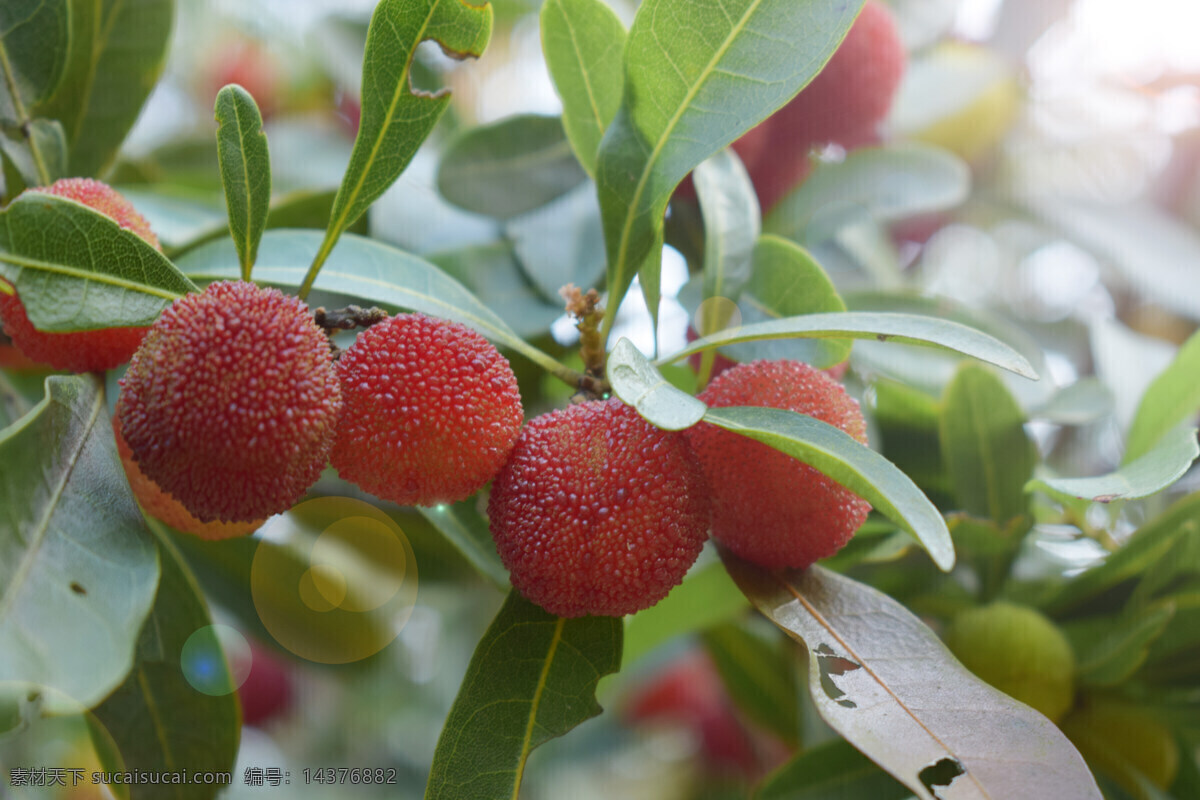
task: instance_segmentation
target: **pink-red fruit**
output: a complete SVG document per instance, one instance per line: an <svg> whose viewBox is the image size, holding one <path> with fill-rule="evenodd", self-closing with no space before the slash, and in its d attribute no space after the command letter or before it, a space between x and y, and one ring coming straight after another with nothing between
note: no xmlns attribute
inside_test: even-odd
<svg viewBox="0 0 1200 800"><path fill-rule="evenodd" d="M39 331L32 324L13 286L0 280L0 320L4 331L24 354L33 360L58 369L76 372L103 371L128 361L141 342L148 328L113 328L61 333ZM104 183L87 178L66 178L49 186L28 190L74 200L110 217L122 227L135 233L157 249L161 249L158 240L145 219L128 200Z"/></svg>
<svg viewBox="0 0 1200 800"><path fill-rule="evenodd" d="M703 422L685 432L711 487L713 503L712 535L740 557L762 566L803 568L838 551L864 522L870 509L869 504L819 471L767 445ZM848 396L842 386L823 372L799 361L759 361L735 366L714 379L698 397L711 407L758 406L783 409L805 414L835 426L866 444L865 422L856 401Z"/></svg>
<svg viewBox="0 0 1200 800"><path fill-rule="evenodd" d="M623 616L655 604L677 585L696 559L707 536L709 513L706 487L682 436L656 429L618 399L579 404L535 418L523 430L512 454L493 484L488 510L491 532L514 586L528 599L554 614L568 618L589 615Z"/></svg>
<svg viewBox="0 0 1200 800"><path fill-rule="evenodd" d="M305 304L296 298L240 281L211 284L203 293L186 295L171 305L151 329L122 380L118 409L122 432L144 474L202 521L254 521L288 509L317 479L328 458L341 405L340 389L333 368L328 338L314 322Z"/></svg>
<svg viewBox="0 0 1200 800"><path fill-rule="evenodd" d="M520 431L523 414L516 378L506 359L484 337L460 324L417 314L401 314L367 328L338 360L336 367L342 386L344 409L330 460L340 476L382 499L405 505L428 505L455 502L469 497L495 476L510 453Z"/></svg>

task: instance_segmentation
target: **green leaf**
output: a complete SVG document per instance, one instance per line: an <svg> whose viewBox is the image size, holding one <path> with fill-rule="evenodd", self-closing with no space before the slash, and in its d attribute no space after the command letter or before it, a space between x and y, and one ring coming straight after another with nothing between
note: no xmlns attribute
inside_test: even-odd
<svg viewBox="0 0 1200 800"><path fill-rule="evenodd" d="M185 675L182 664L184 646L203 640L203 653L217 655L221 654L208 609L193 577L168 539L159 538L162 577L152 611L140 633L137 662L126 681L93 712L119 750L120 762L104 761L104 768L109 771L186 772L226 772L234 769L241 726L235 688L224 659L212 658L214 674L205 676L206 685L228 687L229 693L215 696L196 690ZM131 785L131 800L169 798L173 800L205 800L214 796L214 786L197 783L168 785Z"/></svg>
<svg viewBox="0 0 1200 800"><path fill-rule="evenodd" d="M218 123L217 148L228 211L229 227L242 267L242 280L249 282L259 243L266 226L271 194L271 178L268 145L262 126L262 118L253 97L239 85L229 85L219 91L215 105L215 115Z"/></svg>
<svg viewBox="0 0 1200 800"><path fill-rule="evenodd" d="M845 312L846 308L829 277L808 251L796 243L769 234L759 237L753 252L753 272L745 291L739 300L744 325L751 325L768 320L827 312ZM815 339L811 340L764 340L733 345L724 351L737 361L792 359L802 360L819 368L827 368L845 360L850 354L852 342L834 339Z"/></svg>
<svg viewBox="0 0 1200 800"><path fill-rule="evenodd" d="M875 509L895 522L914 537L929 553L934 562L945 572L954 566L955 556L949 532L941 515L910 479L880 455L838 428L806 415L774 408L726 407L708 409L703 420L764 443L812 466L869 502Z"/></svg>
<svg viewBox="0 0 1200 800"><path fill-rule="evenodd" d="M843 162L822 162L800 186L776 205L764 222L764 230L810 245L829 239L845 226L866 220L889 221L953 208L966 199L970 186L970 170L963 161L947 151L926 145L905 143L880 147L865 147L850 153Z"/></svg>
<svg viewBox="0 0 1200 800"><path fill-rule="evenodd" d="M50 689L87 708L95 705L123 681L133 663L139 631L152 604L160 573L157 555L125 477L117 452L100 383L93 377L48 377L45 399L25 417L0 431L0 592L0 682L20 682Z"/></svg>
<svg viewBox="0 0 1200 800"><path fill-rule="evenodd" d="M1081 684L1089 686L1110 687L1123 683L1139 669L1148 657L1150 646L1163 634L1176 611L1174 603L1166 602L1147 609L1123 615L1116 621L1104 619L1098 623L1103 632L1085 649L1077 649L1077 675Z"/></svg>
<svg viewBox="0 0 1200 800"><path fill-rule="evenodd" d="M1036 380L1038 376L1024 356L997 339L965 325L936 318L885 312L845 312L803 315L733 328L699 339L668 357L660 359L658 363L670 363L697 352L734 343L767 339L808 338L870 339L934 347L958 352L995 365L1019 375Z"/></svg>
<svg viewBox="0 0 1200 800"><path fill-rule="evenodd" d="M866 400L879 436L872 439L875 447L906 474L940 507L953 507L952 487L942 457L939 439L940 404L935 398L906 384L884 378L877 378L872 384Z"/></svg>
<svg viewBox="0 0 1200 800"><path fill-rule="evenodd" d="M776 736L787 745L795 747L800 739L799 716L800 703L798 695L793 652L794 645L776 634L770 641L740 625L725 621L706 630L700 635L706 650L713 661L731 697L748 718Z"/></svg>
<svg viewBox="0 0 1200 800"><path fill-rule="evenodd" d="M1123 463L1127 464L1146 454L1173 428L1194 416L1200 405L1200 381L1195 380L1200 371L1200 333L1195 333L1186 341L1172 362L1147 388L1137 409L1130 429Z"/></svg>
<svg viewBox="0 0 1200 800"><path fill-rule="evenodd" d="M618 670L621 657L621 619L610 617L557 618L525 600L514 589L478 645L437 744L425 796L426 800L499 800L517 797L527 758L534 748L565 733L602 710L593 696L600 677Z"/></svg>
<svg viewBox="0 0 1200 800"><path fill-rule="evenodd" d="M1179 500L1165 512L1140 527L1120 549L1108 556L1102 564L1088 569L1072 578L1039 604L1045 612L1057 618L1092 605L1093 598L1124 583L1137 579L1161 561L1181 539L1200 530L1200 493L1193 493Z"/></svg>
<svg viewBox="0 0 1200 800"><path fill-rule="evenodd" d="M1027 512L1027 497L1023 489L1038 461L1036 447L1024 430L1025 417L1019 406L999 379L988 368L968 362L960 368L946 390L940 424L940 440L944 463L962 509L975 516L992 520L1002 526Z"/></svg>
<svg viewBox="0 0 1200 800"><path fill-rule="evenodd" d="M163 69L173 22L175 4L173 0L70 0L70 47L65 74L58 90L48 101L38 104L33 111L39 116L60 121L66 134L69 152L69 174L79 176L95 176L103 174L113 162L121 144L132 127Z"/></svg>
<svg viewBox="0 0 1200 800"><path fill-rule="evenodd" d="M7 0L0 8L0 118L22 124L31 118L30 109L53 92L62 78L69 41L69 13L67 0Z"/></svg>
<svg viewBox="0 0 1200 800"><path fill-rule="evenodd" d="M135 233L124 229L106 215L73 201L42 193L25 193L0 213L0 276L16 287L31 321L39 330L64 331L152 324L171 301L197 288L166 258Z"/></svg>
<svg viewBox="0 0 1200 800"><path fill-rule="evenodd" d="M1185 473L1200 453L1200 446L1197 442L1197 428L1183 428L1170 432L1149 452L1115 471L1102 476L1081 478L1037 478L1027 483L1027 489L1041 490L1060 498L1077 498L1102 503L1149 496L1169 487Z"/></svg>
<svg viewBox="0 0 1200 800"><path fill-rule="evenodd" d="M731 581L723 565L714 561L705 565L698 562L679 585L657 604L625 618L624 657L623 668L627 668L660 645L676 637L701 630L707 627L735 617L746 611L748 606L744 596Z"/></svg>
<svg viewBox="0 0 1200 800"><path fill-rule="evenodd" d="M638 411L647 421L664 430L682 430L696 424L704 416L706 407L704 403L671 385L640 351L627 339L622 337L608 356L607 373L615 394Z"/></svg>
<svg viewBox="0 0 1200 800"><path fill-rule="evenodd" d="M500 560L486 521L477 508L475 498L470 499L451 505L440 505L432 507L418 506L414 509L451 543L476 570L501 589L509 586L508 571Z"/></svg>
<svg viewBox="0 0 1200 800"><path fill-rule="evenodd" d="M810 693L820 715L834 729L923 800L945 797L978 798L1052 797L1101 799L1100 793L1082 758L1058 729L1043 716L983 682L957 662L935 634L901 604L873 588L815 566L802 571L769 572L723 554L733 578L761 612L793 638L806 644L809 653Z"/></svg>
<svg viewBox="0 0 1200 800"><path fill-rule="evenodd" d="M627 33L614 12L601 0L546 0L540 13L540 26L543 51L547 67L563 104L562 124L579 163L590 176L595 176L597 153L604 133L620 106L622 86L622 61Z"/></svg>
<svg viewBox="0 0 1200 800"><path fill-rule="evenodd" d="M443 197L463 209L502 220L506 220L540 207L561 196L588 178L572 153L559 118L527 114L510 117L489 125L470 128L452 142L442 158L437 172L437 186Z"/></svg>
<svg viewBox="0 0 1200 800"><path fill-rule="evenodd" d="M754 793L754 800L907 800L913 795L905 786L895 780L848 742L838 739L803 751L765 778Z"/></svg>
<svg viewBox="0 0 1200 800"><path fill-rule="evenodd" d="M604 276L603 232L594 185L587 181L556 200L508 221L504 226L504 235L508 238L524 272L544 297L556 303L561 311L560 289L569 283L586 290L597 285Z"/></svg>
<svg viewBox="0 0 1200 800"><path fill-rule="evenodd" d="M749 175L735 152L727 147L701 163L692 174L704 222L705 240L703 271L703 299L722 298L737 301L750 278L752 260L761 228L760 208ZM701 314L698 332L703 337L724 328L727 321L718 319L712 314Z"/></svg>
<svg viewBox="0 0 1200 800"><path fill-rule="evenodd" d="M697 4L687 0L648 0L641 4L626 43L624 66L625 85L621 105L601 144L596 173L606 236L609 299L603 330L610 331L616 312L635 275L642 271L644 286L659 272L665 207L676 186L698 164L745 133L795 96L817 74L839 45L863 4L858 0L830 4L821 0L736 0L723 4Z"/></svg>
<svg viewBox="0 0 1200 800"><path fill-rule="evenodd" d="M365 237L348 235L317 281L316 288L361 299L369 303L405 308L460 322L476 330L499 345L511 348L550 370L558 368L557 362L522 339L494 312L458 282L426 260ZM303 266L321 246L321 235L315 231L277 230L267 232L262 239L256 269L256 280L293 289L306 277ZM180 267L186 273L203 281L236 279L239 273L238 260L231 241L218 241L200 247L180 258Z"/></svg>
<svg viewBox="0 0 1200 800"><path fill-rule="evenodd" d="M340 237L401 174L450 103L449 93L414 92L408 78L418 44L431 39L457 58L478 57L486 47L491 35L493 14L490 4L475 6L461 0L383 0L376 6L368 32L364 57L361 89L362 105L360 125L349 164L335 200L327 232L299 292L305 298L317 274Z"/></svg>
<svg viewBox="0 0 1200 800"><path fill-rule="evenodd" d="M1100 379L1092 377L1074 381L1058 391L1045 402L1029 410L1030 417L1064 425L1083 425L1097 421L1112 413L1114 408L1114 399L1111 392Z"/></svg>
<svg viewBox="0 0 1200 800"><path fill-rule="evenodd" d="M47 185L64 176L67 169L67 145L61 124L57 120L35 119L21 125L5 121L0 123L0 153L18 173L26 186L40 186ZM14 191L9 192L10 197L18 193Z"/></svg>

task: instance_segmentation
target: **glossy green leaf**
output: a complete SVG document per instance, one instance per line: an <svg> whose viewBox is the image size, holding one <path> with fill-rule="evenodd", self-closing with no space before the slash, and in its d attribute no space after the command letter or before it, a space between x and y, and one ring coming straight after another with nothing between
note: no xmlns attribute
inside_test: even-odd
<svg viewBox="0 0 1200 800"><path fill-rule="evenodd" d="M116 449L102 389L97 379L84 377L48 377L45 399L25 417L0 431L0 583L0 682L21 682L50 689L83 706L92 707L122 683L133 663L139 631L152 605L159 578L158 555L127 483Z"/></svg>
<svg viewBox="0 0 1200 800"><path fill-rule="evenodd" d="M588 178L573 154L559 117L531 115L512 116L492 124L468 129L452 142L442 157L437 174L437 185L442 196L461 208L498 219L505 220L543 206L574 188Z"/></svg>
<svg viewBox="0 0 1200 800"><path fill-rule="evenodd" d="M791 241L767 234L759 238L753 250L753 272L745 291L738 301L742 314L743 325L752 325L770 320L819 313L844 312L846 308L829 277L808 251ZM769 339L732 345L724 351L737 361L792 359L801 360L820 368L827 368L846 360L851 350L852 342L838 339L784 340Z"/></svg>
<svg viewBox="0 0 1200 800"><path fill-rule="evenodd" d="M732 577L761 612L789 635L808 646L810 693L819 713L834 729L923 800L942 798L1001 798L1040 797L1101 799L1100 793L1085 763L1066 738L1047 718L981 681L957 662L935 634L901 604L873 588L815 566L806 570L767 571L725 554Z"/></svg>
<svg viewBox="0 0 1200 800"><path fill-rule="evenodd" d="M140 635L137 660L127 680L93 712L119 750L120 762L103 761L106 770L164 773L185 769L188 773L232 771L236 759L240 734L240 715L233 682L224 659L213 658L213 673L205 675L205 686L227 686L230 692L218 696L196 690L183 671L182 656L185 644L203 641L200 652L219 656L220 651L210 615L199 588L177 551L164 537L159 539L162 576L152 610ZM215 786L194 783L167 785L130 785L130 800L205 800L214 796Z"/></svg>
<svg viewBox="0 0 1200 800"><path fill-rule="evenodd" d="M67 169L67 148L65 136L61 125L57 120L35 119L21 125L0 121L0 153L17 172L26 186L40 186L47 185L64 176ZM9 191L10 196L17 193Z"/></svg>
<svg viewBox="0 0 1200 800"><path fill-rule="evenodd" d="M476 500L471 498L452 505L416 506L415 510L451 543L475 569L498 587L507 588L509 584L508 571L500 560L486 520L476 507Z"/></svg>
<svg viewBox="0 0 1200 800"><path fill-rule="evenodd" d="M965 325L935 318L884 312L845 312L803 315L733 328L699 339L668 357L660 359L660 363L669 363L706 349L741 342L767 339L810 338L863 339L929 346L954 351L1000 367L1024 377L1037 379L1037 375L1025 357L1001 341Z"/></svg>
<svg viewBox="0 0 1200 800"><path fill-rule="evenodd" d="M929 553L934 562L945 572L954 566L955 556L949 532L941 515L910 479L880 455L838 428L809 416L774 408L727 407L707 409L703 420L764 443L812 466L869 502L872 506L912 535Z"/></svg>
<svg viewBox="0 0 1200 800"><path fill-rule="evenodd" d="M216 98L215 115L218 123L217 146L221 174L228 211L229 228L239 256L242 280L249 282L259 243L266 226L271 194L271 174L267 139L262 127L262 118L253 97L239 85L229 85L220 90Z"/></svg>
<svg viewBox="0 0 1200 800"><path fill-rule="evenodd" d="M175 4L173 0L70 0L70 49L65 73L59 89L49 100L34 107L38 116L61 121L66 134L69 152L69 174L77 176L100 176L112 164L121 145L162 72L172 28Z"/></svg>
<svg viewBox="0 0 1200 800"><path fill-rule="evenodd" d="M150 325L171 301L197 288L152 246L105 215L73 201L41 193L25 193L0 213L0 276L16 287L31 321L41 330L68 331L107 327Z"/></svg>
<svg viewBox="0 0 1200 800"><path fill-rule="evenodd" d="M1027 488L1045 491L1057 497L1076 498L1105 503L1117 500L1132 499L1149 496L1169 487L1185 473L1200 453L1200 445L1197 441L1197 428L1180 428L1166 434L1152 450L1115 471L1102 476L1079 478L1038 478L1030 481Z"/></svg>
<svg viewBox="0 0 1200 800"><path fill-rule="evenodd" d="M742 614L749 608L746 599L733 583L722 564L715 561L705 564L698 562L679 585L657 604L625 618L624 657L623 668L627 668L660 645L677 637L698 631Z"/></svg>
<svg viewBox="0 0 1200 800"><path fill-rule="evenodd" d="M614 12L601 0L546 0L540 13L540 26L543 51L547 67L563 104L562 124L577 159L587 173L594 176L599 145L621 102L624 51L626 31Z"/></svg>
<svg viewBox="0 0 1200 800"><path fill-rule="evenodd" d="M693 172L693 179L704 223L705 243L703 270L703 299L722 298L737 301L750 278L752 260L761 228L760 208L749 175L735 152L727 147L701 163ZM699 322L698 334L707 336L726 326L724 320L717 319L713 314L702 313Z"/></svg>
<svg viewBox="0 0 1200 800"><path fill-rule="evenodd" d="M616 395L633 407L648 421L657 427L667 430L682 430L696 424L704 416L706 407L704 403L671 385L640 351L627 339L622 336L608 357L607 374Z"/></svg>
<svg viewBox="0 0 1200 800"><path fill-rule="evenodd" d="M1163 634L1176 611L1174 603L1166 602L1145 610L1126 614L1115 621L1104 619L1100 624L1103 632L1087 649L1081 650L1077 647L1077 677L1081 684L1100 687L1120 685L1138 670L1148 657L1150 645Z"/></svg>
<svg viewBox="0 0 1200 800"><path fill-rule="evenodd" d="M605 268L603 245L603 232L594 184L585 182L552 202L508 221L504 226L504 233L509 240L524 272L545 298L555 302L561 308L559 290L569 283L584 289L593 288L603 279Z"/></svg>
<svg viewBox="0 0 1200 800"><path fill-rule="evenodd" d="M1092 599L1105 592L1140 577L1161 562L1182 538L1200 529L1200 493L1193 493L1179 500L1165 512L1141 526L1120 549L1108 556L1105 561L1084 571L1073 577L1038 605L1049 614L1059 617L1087 607Z"/></svg>
<svg viewBox="0 0 1200 800"><path fill-rule="evenodd" d="M708 654L713 661L731 697L748 718L790 746L797 746L800 737L799 722L800 703L795 672L794 644L776 634L769 640L743 626L727 621L704 630L700 637Z"/></svg>
<svg viewBox="0 0 1200 800"><path fill-rule="evenodd" d="M557 618L524 599L514 589L478 645L437 744L425 796L426 800L496 800L517 798L528 756L533 749L601 712L594 695L600 677L618 670L621 658L621 619L610 617Z"/></svg>
<svg viewBox="0 0 1200 800"><path fill-rule="evenodd" d="M1027 500L1024 487L1037 463L1037 447L1024 431L1025 415L998 377L986 367L968 362L960 368L945 392L940 423L940 440L944 463L962 509L975 516L992 520L1002 526L1026 512Z"/></svg>
<svg viewBox="0 0 1200 800"><path fill-rule="evenodd" d="M941 454L939 428L941 408L936 398L906 384L879 377L871 384L871 390L865 398L879 437L872 439L873 445L906 474L940 507L954 506L953 490Z"/></svg>
<svg viewBox="0 0 1200 800"><path fill-rule="evenodd" d="M434 39L444 50L460 58L479 57L488 44L492 28L493 13L490 4L473 5L463 0L381 0L374 10L364 53L361 90L362 104L360 124L350 161L336 198L325 237L299 292L303 298L341 235L390 187L405 169L450 102L449 93L414 93L410 81L410 67L419 43Z"/></svg>
<svg viewBox="0 0 1200 800"><path fill-rule="evenodd" d="M0 7L0 119L23 123L31 119L31 109L35 104L51 95L62 79L69 39L69 12L67 0L7 0Z"/></svg>
<svg viewBox="0 0 1200 800"><path fill-rule="evenodd" d="M880 147L861 148L849 154L843 162L821 162L810 176L795 190L778 203L764 221L764 230L810 245L827 240L843 227L865 220L888 221L952 208L966 199L970 186L970 171L963 161L947 151L926 145L906 143Z"/></svg>
<svg viewBox="0 0 1200 800"><path fill-rule="evenodd" d="M1135 414L1129 433L1123 462L1127 464L1148 453L1171 429L1193 417L1200 406L1200 381L1195 380L1200 371L1200 333L1192 335L1182 347L1172 362L1147 388Z"/></svg>
<svg viewBox="0 0 1200 800"><path fill-rule="evenodd" d="M682 0L648 0L641 4L625 45L623 101L601 144L596 173L606 236L609 299L604 328L609 331L618 308L635 275L643 273L643 286L659 272L665 207L676 186L698 164L745 133L791 99L820 71L842 40L863 4L858 0L830 3L819 0L736 0L723 4Z"/></svg>
<svg viewBox="0 0 1200 800"><path fill-rule="evenodd" d="M499 345L510 348L551 370L558 368L557 363L518 336L499 316L458 282L426 260L371 239L348 234L316 282L316 288L361 299L367 303L405 308L460 322L476 330ZM305 275L303 266L321 246L321 234L313 231L278 230L267 232L261 241L255 279L271 284L292 288L300 285ZM180 259L180 269L200 280L236 279L239 273L238 259L231 241L217 241L192 251Z"/></svg>
<svg viewBox="0 0 1200 800"><path fill-rule="evenodd" d="M762 780L753 796L755 800L908 800L913 794L845 740L835 740L801 752Z"/></svg>

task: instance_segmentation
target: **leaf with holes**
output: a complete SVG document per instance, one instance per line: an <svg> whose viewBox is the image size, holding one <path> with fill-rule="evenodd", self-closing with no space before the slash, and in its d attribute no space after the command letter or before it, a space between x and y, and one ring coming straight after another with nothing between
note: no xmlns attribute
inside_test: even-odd
<svg viewBox="0 0 1200 800"><path fill-rule="evenodd" d="M30 319L38 329L58 332L122 326L144 326L152 324L164 308L181 295L197 289L174 265L138 235L123 228L105 215L73 201L42 193L25 193L0 213L0 277L15 285Z"/></svg>
<svg viewBox="0 0 1200 800"><path fill-rule="evenodd" d="M266 226L271 194L271 179L269 153L261 115L253 97L240 86L230 85L221 89L216 99L215 114L218 123L217 146L221 174L227 205L230 232L237 248L242 269L241 279L249 282L260 239Z"/></svg>
<svg viewBox="0 0 1200 800"><path fill-rule="evenodd" d="M1051 721L977 678L956 661L934 633L902 605L877 590L816 566L803 571L767 572L724 553L729 572L754 605L786 633L806 645L809 652L810 692L822 718L844 737L921 799L1051 797L1061 800L1100 800L1101 795L1082 758Z"/></svg>
<svg viewBox="0 0 1200 800"><path fill-rule="evenodd" d="M596 175L606 237L609 299L603 330L610 330L620 303L636 275L641 273L643 288L656 283L660 265L664 213L671 194L689 171L783 106L814 78L838 47L862 6L861 0L734 0L722 4L689 0L646 0L639 8L625 45L624 90L621 105L601 144Z"/></svg>
<svg viewBox="0 0 1200 800"><path fill-rule="evenodd" d="M425 794L426 800L456 800L467 797L488 800L517 797L529 752L550 739L560 736L602 711L594 696L598 679L620 668L622 633L620 618L594 616L569 619L552 616L513 591L478 645L438 742Z"/></svg>
<svg viewBox="0 0 1200 800"><path fill-rule="evenodd" d="M0 599L0 684L24 683L50 690L46 699L51 710L73 710L71 702L91 708L123 681L132 666L139 632L152 604L159 577L159 560L118 458L101 385L91 377L48 377L45 399L23 418L0 431Z"/></svg>

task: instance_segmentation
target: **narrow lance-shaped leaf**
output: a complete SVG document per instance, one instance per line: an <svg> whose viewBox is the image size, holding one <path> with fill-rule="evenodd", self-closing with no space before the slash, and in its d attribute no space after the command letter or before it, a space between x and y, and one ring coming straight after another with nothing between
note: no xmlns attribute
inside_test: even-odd
<svg viewBox="0 0 1200 800"><path fill-rule="evenodd" d="M12 124L12 130L0 134L0 150L18 170L26 184L32 186L50 184L66 165L52 163L62 159L63 144L61 128L55 130L51 120L38 120L35 128L35 105L50 96L62 79L66 62L70 35L68 0L6 0L0 7L0 119Z"/></svg>
<svg viewBox="0 0 1200 800"><path fill-rule="evenodd" d="M1049 719L981 681L959 663L929 628L899 603L879 591L816 566L800 571L767 572L725 553L725 561L735 581L755 606L784 632L806 645L809 655L810 693L824 721L921 799L1051 797L1063 800L1100 800L1101 795L1083 759Z"/></svg>
<svg viewBox="0 0 1200 800"><path fill-rule="evenodd" d="M1200 371L1200 332L1192 335L1182 347L1172 363L1148 386L1133 418L1123 462L1127 464L1148 453L1168 431L1192 417L1200 407L1200 381L1195 380Z"/></svg>
<svg viewBox="0 0 1200 800"><path fill-rule="evenodd" d="M528 756L533 749L601 712L594 695L599 678L620 668L622 633L620 618L595 616L567 619L551 615L513 591L478 645L437 744L425 795L426 800L456 800L468 797L478 800L507 800L517 797Z"/></svg>
<svg viewBox="0 0 1200 800"><path fill-rule="evenodd" d="M665 207L677 184L698 164L780 108L820 71L842 40L862 6L861 0L736 0L720 3L687 0L648 0L640 6L626 44L624 92L621 105L602 142L596 172L606 237L609 299L603 330L610 330L618 308L635 275L641 271L644 285L659 272Z"/></svg>
<svg viewBox="0 0 1200 800"><path fill-rule="evenodd" d="M69 152L68 173L78 176L100 176L113 162L121 144L132 127L162 71L170 38L175 8L175 0L70 0L70 47L65 74L58 90L46 101L37 105L33 111L39 116L60 121L65 131Z"/></svg>
<svg viewBox="0 0 1200 800"><path fill-rule="evenodd" d="M44 193L25 193L0 213L0 276L16 287L31 322L40 330L67 331L152 324L170 302L197 287L169 261L136 233L123 229L109 217L77 202Z"/></svg>
<svg viewBox="0 0 1200 800"><path fill-rule="evenodd" d="M622 86L622 59L627 33L614 12L601 0L546 0L540 13L540 26L543 51L548 69L563 104L562 124L579 163L589 175L595 176L597 153L604 133L620 106Z"/></svg>
<svg viewBox="0 0 1200 800"><path fill-rule="evenodd" d="M972 515L994 521L1003 528L1012 519L1025 513L1027 500L1024 487L1037 462L1036 447L1024 430L1025 417L1019 406L998 377L985 367L968 362L960 368L946 390L940 422L940 446L949 477L963 509Z"/></svg>
<svg viewBox="0 0 1200 800"><path fill-rule="evenodd" d="M621 338L608 356L607 373L616 395L637 410L639 414L656 426L665 430L681 430L697 423L704 416L706 407L703 402L671 385L636 347L627 338Z"/></svg>
<svg viewBox="0 0 1200 800"><path fill-rule="evenodd" d="M708 408L704 416L705 421L763 443L812 466L869 502L878 511L894 521L918 541L942 570L949 571L954 565L955 555L949 532L941 514L910 479L889 461L838 428L809 416L781 409L749 407Z"/></svg>
<svg viewBox="0 0 1200 800"><path fill-rule="evenodd" d="M486 47L491 35L493 16L491 4L473 5L463 0L382 0L375 9L370 25L364 54L361 93L363 113L349 164L335 200L325 238L300 289L300 297L306 297L320 269L340 237L399 177L445 110L450 100L448 92L432 94L414 91L410 82L411 65L419 43L434 39L444 51L456 58L478 57Z"/></svg>
<svg viewBox="0 0 1200 800"><path fill-rule="evenodd" d="M270 163L267 139L262 126L262 118L254 99L246 90L237 85L228 85L218 93L215 105L215 115L218 123L217 146L221 175L228 211L229 228L239 256L242 280L249 281L261 237L266 227L271 191Z"/></svg>
<svg viewBox="0 0 1200 800"><path fill-rule="evenodd" d="M1038 478L1027 483L1027 489L1038 489L1063 498L1075 498L1105 503L1117 500L1134 499L1148 496L1163 490L1182 477L1200 453L1200 445L1197 441L1197 428L1179 428L1160 439L1157 446L1136 460L1121 467L1115 471L1102 476L1078 478Z"/></svg>
<svg viewBox="0 0 1200 800"><path fill-rule="evenodd" d="M96 723L101 724L119 753L120 762L103 762L107 771L186 772L230 772L236 759L240 730L236 685L231 678L200 589L177 551L164 536L158 542L163 574L153 608L140 635L137 661L127 680L92 712L96 718L90 721L94 737L102 735ZM175 784L135 784L129 787L131 800L205 800L212 797L215 787L198 782ZM184 664L185 644L189 654L196 653L201 657L191 664ZM202 677L202 692L188 679ZM205 659L211 666L201 673L199 659ZM98 753L104 760L106 748L98 747Z"/></svg>
<svg viewBox="0 0 1200 800"><path fill-rule="evenodd" d="M61 696L87 707L95 705L123 681L133 664L138 634L153 602L159 575L158 557L119 462L102 388L95 378L55 376L46 380L46 398L27 415L0 432L0 686L22 683L51 690L46 698L53 708Z"/></svg>
<svg viewBox="0 0 1200 800"><path fill-rule="evenodd" d="M847 312L802 315L732 328L698 340L658 362L669 363L703 350L735 343L768 339L797 338L831 338L875 340L929 346L955 351L1002 368L1019 375L1036 380L1038 376L1026 358L1003 342L966 325L931 317L887 312Z"/></svg>

